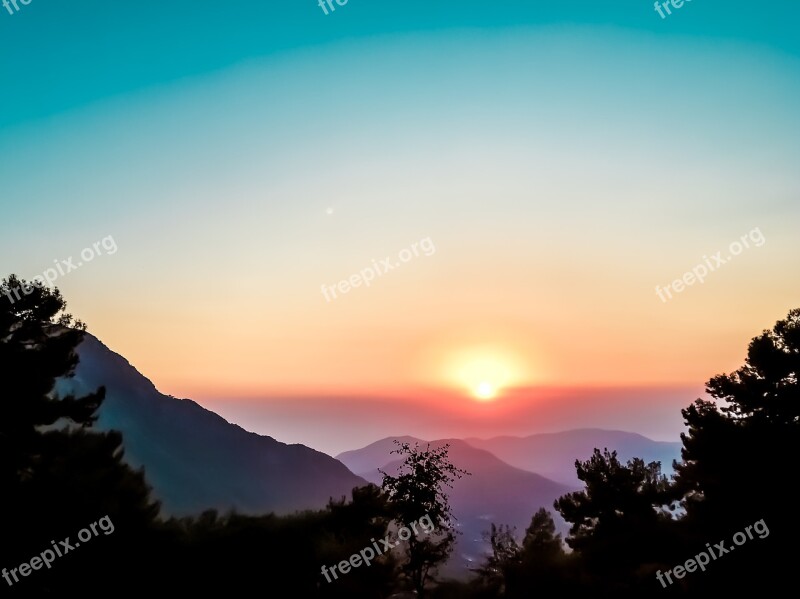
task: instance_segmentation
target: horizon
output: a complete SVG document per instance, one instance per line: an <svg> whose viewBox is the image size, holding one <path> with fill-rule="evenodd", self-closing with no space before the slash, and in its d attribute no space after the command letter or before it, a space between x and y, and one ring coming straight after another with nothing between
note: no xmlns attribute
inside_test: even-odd
<svg viewBox="0 0 800 599"><path fill-rule="evenodd" d="M342 395L325 396L251 397L198 398L174 396L178 399L189 399L250 432L270 437L287 444L299 443L334 457L343 452L362 448L385 438L407 436L421 438L427 441L449 438L490 439L504 436L521 437L593 429L637 434L656 442L679 442L681 433L686 431L680 411L699 397L709 399L703 387L626 387L536 387L507 390L502 402L475 401L464 406L454 405L462 395L457 391L444 392L436 389L390 397ZM124 356L97 339L106 350L123 358L141 376L153 383L159 393L169 396ZM655 405L646 405L644 398L657 401ZM447 398L438 405L430 401Z"/></svg>
<svg viewBox="0 0 800 599"><path fill-rule="evenodd" d="M697 397L708 398L705 392L692 394L690 387L675 389L643 388L571 389L547 389L546 402L535 389L517 390L518 397L505 399L502 406L478 404L471 410L438 409L424 403L439 396L434 394L426 398L392 398L388 406L385 398L370 396L361 397L341 396L329 397L301 396L290 398L240 398L208 399L202 402L188 398L251 432L269 436L287 444L300 443L336 457L341 452L360 448L387 437L413 436L427 441L448 438L472 438L485 439L506 436L520 437L592 429L633 433L658 442L680 442L680 434L686 432L679 410L692 404ZM587 411L585 405L603 401L601 408ZM651 407L640 406L648 399L658 401L658 405ZM582 408L583 413L576 416L575 411Z"/></svg>

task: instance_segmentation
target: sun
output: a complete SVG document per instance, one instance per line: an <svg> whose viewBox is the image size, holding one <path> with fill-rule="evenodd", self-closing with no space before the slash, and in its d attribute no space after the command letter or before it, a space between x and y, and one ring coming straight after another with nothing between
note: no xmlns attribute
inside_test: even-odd
<svg viewBox="0 0 800 599"><path fill-rule="evenodd" d="M477 399L487 401L495 398L497 394L497 388L491 383L487 381L483 381L476 386L473 390L473 394Z"/></svg>
<svg viewBox="0 0 800 599"><path fill-rule="evenodd" d="M466 390L473 399L482 402L494 401L500 397L505 389L518 383L521 379L524 369L522 362L515 353L497 345L482 344L465 347L450 353L446 370L448 378L456 385Z"/></svg>
<svg viewBox="0 0 800 599"><path fill-rule="evenodd" d="M482 405L478 410L493 410L492 405L514 398L522 388L538 384L545 379L546 362L543 350L531 341L531 335L523 334L522 329L512 330L497 326L473 325L462 329L439 333L434 339L427 340L418 350L414 364L415 376L422 383L440 388L449 396Z"/></svg>

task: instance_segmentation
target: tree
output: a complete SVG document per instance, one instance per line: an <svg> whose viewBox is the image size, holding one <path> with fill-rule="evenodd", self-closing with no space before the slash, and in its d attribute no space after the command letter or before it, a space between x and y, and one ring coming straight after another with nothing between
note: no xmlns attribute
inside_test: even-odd
<svg viewBox="0 0 800 599"><path fill-rule="evenodd" d="M534 515L526 531L521 544L516 541L513 528L492 524L489 539L492 551L485 562L477 570L485 588L497 595L510 598L529 597L532 588L539 592L563 592L571 588L569 567L570 563L562 545L561 535L556 533L555 523L551 513L544 508L540 508Z"/></svg>
<svg viewBox="0 0 800 599"><path fill-rule="evenodd" d="M335 565L348 556L358 554L368 547L372 554L371 539L384 539L392 521L393 511L385 494L374 484L353 488L352 501L348 502L343 498L339 501L330 500L325 513L325 523L309 533L303 543L318 536L323 540L317 544L321 550L312 562L315 569L314 578L319 581L321 589L320 597L383 597L388 595L394 585L397 562L396 557L389 552L371 557L369 567L353 569L345 576L341 576L331 583L329 574L321 575L318 564Z"/></svg>
<svg viewBox="0 0 800 599"><path fill-rule="evenodd" d="M71 377L78 360L74 349L82 339L86 326L61 311L67 306L58 290L36 287L13 275L0 283L0 411L0 483L7 485L29 478L42 441L37 428L51 425L62 419L81 426L90 426L94 421L94 415L103 398L104 390L81 398L56 396L52 393L57 377ZM12 302L16 293L20 297Z"/></svg>
<svg viewBox="0 0 800 599"><path fill-rule="evenodd" d="M492 551L484 562L475 570L484 587L491 590L495 595L505 595L509 581L515 579L518 574L522 560L522 549L515 536L515 529L506 525L497 525L493 522L487 537Z"/></svg>
<svg viewBox="0 0 800 599"><path fill-rule="evenodd" d="M564 555L561 535L556 533L556 527L551 513L544 508L540 508L534 515L523 539L522 549L524 554L532 557L537 561L550 562Z"/></svg>
<svg viewBox="0 0 800 599"><path fill-rule="evenodd" d="M695 544L726 538L763 518L771 531L769 539L760 540L758 551L739 551L734 557L726 556L725 564L692 585L713 584L717 587L740 591L744 582L739 577L745 567L778 585L788 582L794 567L785 548L795 544L800 531L797 521L795 494L787 491L786 480L796 473L800 446L800 309L794 309L781 321L751 340L744 365L732 373L713 376L705 386L713 401L699 399L682 411L689 432L682 434L682 463L675 463L677 488L681 494L686 513L683 525L687 535ZM764 591L759 581L753 590Z"/></svg>
<svg viewBox="0 0 800 599"><path fill-rule="evenodd" d="M95 421L95 414L104 396L103 389L82 398L57 396L53 391L57 377L70 378L79 359L74 350L81 340L86 326L63 312L66 304L58 291L31 285L13 275L0 283L0 421L0 483L7 492L16 489L30 479L41 456L44 440L39 428L53 425L59 421L66 421L82 427L90 426Z"/></svg>
<svg viewBox="0 0 800 599"><path fill-rule="evenodd" d="M585 462L575 461L578 478L586 484L584 490L567 494L555 501L555 507L571 526L567 544L577 552L588 572L598 583L623 588L631 583L640 564L662 558L664 536L672 517L670 511L674 494L665 476L661 474L659 462L644 463L641 459L635 458L623 464L618 460L616 451L595 449L591 458Z"/></svg>
<svg viewBox="0 0 800 599"><path fill-rule="evenodd" d="M433 580L438 567L446 561L452 553L455 540L452 512L448 496L443 487L451 488L454 481L469 473L454 466L448 459L449 443L432 449L429 443L424 451L416 443L413 448L407 443L396 442L399 448L389 453L405 456L396 477L379 470L383 477L382 488L388 495L395 514L394 519L398 527L405 527L411 530L411 525L429 517L435 529L429 534L412 534L407 542L405 552L406 560L401 566L401 570L419 597L423 597L426 585Z"/></svg>
<svg viewBox="0 0 800 599"><path fill-rule="evenodd" d="M81 553L84 567L50 569L25 584L30 593L86 578L91 561L99 572L104 559L110 561L102 576L113 577L115 570L108 546L131 547L156 518L159 508L151 499L142 473L134 471L122 462L122 437L118 432L100 433L89 430L105 395L102 388L86 396L60 395L56 389L56 380L73 377L78 362L77 347L85 333L85 326L64 312L66 305L59 291L36 286L12 275L0 283L0 457L0 492L5 509L0 526L4 542L0 553L3 563L16 563L48 546L53 538L75 537L77 531L107 515L118 531L103 544L96 542ZM120 564L124 561L121 554L116 554Z"/></svg>

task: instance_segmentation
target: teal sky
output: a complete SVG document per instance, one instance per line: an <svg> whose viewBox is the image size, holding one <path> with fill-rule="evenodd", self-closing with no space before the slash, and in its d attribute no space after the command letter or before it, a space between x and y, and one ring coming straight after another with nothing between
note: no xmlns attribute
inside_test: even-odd
<svg viewBox="0 0 800 599"><path fill-rule="evenodd" d="M34 0L14 15L0 10L0 79L3 91L0 129L52 115L113 96L227 68L240 62L302 48L315 48L322 54L329 43L413 32L439 32L471 27L494 32L508 27L581 25L644 32L660 38L691 36L709 43L735 40L759 45L797 56L800 46L797 28L800 6L795 2L780 0L761 4L739 0L693 0L665 20L659 18L648 0L615 0L507 1L351 0L334 14L325 16L314 0L288 0L211 2L204 0L113 2L97 0Z"/></svg>
<svg viewBox="0 0 800 599"><path fill-rule="evenodd" d="M29 278L110 234L120 249L57 280L73 311L107 344L127 357L164 392L186 397L261 396L292 391L333 394L353 384L366 395L453 385L446 375L418 363L457 344L487 343L515 351L527 365L521 383L557 385L698 385L717 372L738 367L748 339L796 307L800 282L785 276L800 269L800 168L800 44L797 3L693 0L662 20L648 0L594 2L351 0L326 17L314 0L121 2L34 0L12 16L0 7L0 270ZM767 241L665 305L653 292L757 226ZM375 285L327 304L319 290L429 236L437 253L408 263Z"/></svg>

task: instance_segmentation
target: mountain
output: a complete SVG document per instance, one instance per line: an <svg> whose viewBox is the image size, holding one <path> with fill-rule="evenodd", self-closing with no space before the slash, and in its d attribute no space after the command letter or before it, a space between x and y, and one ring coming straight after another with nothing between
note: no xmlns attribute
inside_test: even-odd
<svg viewBox="0 0 800 599"><path fill-rule="evenodd" d="M290 513L298 510L323 508L330 498L349 497L353 488L366 483L334 458L299 444L287 445L269 437L248 432L188 399L179 399L162 394L124 358L110 350L93 336L87 334L78 349L80 359L74 379L60 380L57 388L62 392L87 393L102 385L106 387L106 398L101 407L96 428L100 430L120 430L123 435L126 461L135 468L144 467L147 480L168 515L187 515L213 508L223 511L234 508L243 513Z"/></svg>
<svg viewBox="0 0 800 599"><path fill-rule="evenodd" d="M459 439L443 439L430 442L431 448L450 443L448 457L455 466L471 473L453 483L453 489L447 489L454 515L457 519L457 527L464 534L459 539L458 554L449 564L449 572L454 573L481 560L488 547L482 534L490 529L490 523L505 524L517 527L519 534L525 531L538 507L544 507L554 512L553 501L565 493L578 489L577 486L564 485L537 474L513 467L487 451L476 448ZM378 467L395 476L402 461L401 457L388 452L397 447L391 438L386 438L358 450L345 452L337 456L340 461L367 480L380 484L382 479ZM418 442L423 449L428 442L409 437L397 437L399 441ZM554 513L561 532L566 530L566 524Z"/></svg>
<svg viewBox="0 0 800 599"><path fill-rule="evenodd" d="M413 446L416 442L422 446L429 442L410 436L399 436L397 437L389 437L375 442L363 448L344 452L338 455L336 459L343 463L353 472L357 473L368 481L380 484L381 478L377 470L400 457L390 453L398 448L395 442L408 443Z"/></svg>
<svg viewBox="0 0 800 599"><path fill-rule="evenodd" d="M577 478L574 464L576 459L587 460L592 454L594 448L616 450L620 459L626 461L633 457L639 457L647 461L661 461L663 473L672 474L672 459L680 459L681 442L657 442L635 433L597 429L579 429L556 433L540 434L523 437L502 436L484 440L470 438L464 440L474 447L487 450L509 464L528 471L539 473L546 477L564 484L573 485L581 484Z"/></svg>

